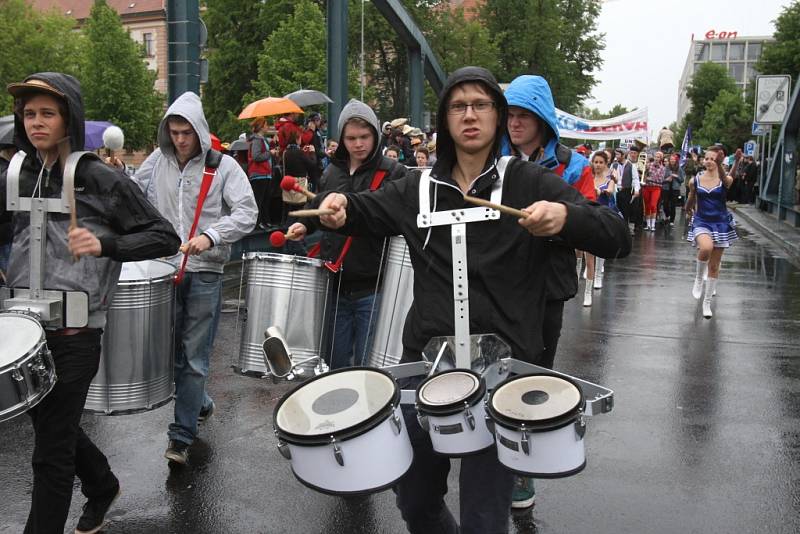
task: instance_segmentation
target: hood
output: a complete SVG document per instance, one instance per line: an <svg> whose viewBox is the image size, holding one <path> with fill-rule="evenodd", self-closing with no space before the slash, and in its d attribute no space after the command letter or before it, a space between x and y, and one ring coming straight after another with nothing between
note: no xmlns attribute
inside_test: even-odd
<svg viewBox="0 0 800 534"><path fill-rule="evenodd" d="M70 145L71 151L84 151L84 109L82 100L80 83L73 77L66 74L51 72L41 72L29 76L23 81L38 80L43 81L64 95L68 111L68 134L70 138ZM28 154L35 154L36 150L31 143L26 134L22 117L15 114L15 122L14 143L17 148L24 151Z"/></svg>
<svg viewBox="0 0 800 534"><path fill-rule="evenodd" d="M185 92L176 99L168 108L159 126L158 133L158 144L162 153L174 156L174 145L169 134L167 120L170 115L175 115L180 116L187 120L197 134L200 142L201 149L201 153L206 153L211 147L212 141L209 127L203 112L201 100L198 95L192 92Z"/></svg>
<svg viewBox="0 0 800 534"><path fill-rule="evenodd" d="M495 138L495 144L489 158L494 159L500 152L501 141L507 134L507 103L502 91L494 76L488 70L481 67L469 66L454 71L447 79L441 93L437 115L437 142L436 146L437 160L435 166L437 170L441 169L448 173L455 161L455 145L452 137L447 128L447 112L446 108L450 94L455 87L463 83L472 82L480 83L486 87L498 105L499 122Z"/></svg>
<svg viewBox="0 0 800 534"><path fill-rule="evenodd" d="M552 138L559 143L559 134L558 125L552 93L548 83L543 77L534 75L523 75L514 79L505 91L505 97L509 106L515 106L523 108L535 114L543 120L551 130Z"/></svg>
<svg viewBox="0 0 800 534"><path fill-rule="evenodd" d="M345 124L352 118L360 118L369 123L373 131L374 143L374 147L373 152L366 162L371 162L379 154L381 149L379 141L380 125L378 118L372 109L366 104L356 99L351 99L344 107L341 111L338 120L337 131L339 142L338 147L334 154L335 159L345 163L348 159L348 153L343 141L342 136Z"/></svg>

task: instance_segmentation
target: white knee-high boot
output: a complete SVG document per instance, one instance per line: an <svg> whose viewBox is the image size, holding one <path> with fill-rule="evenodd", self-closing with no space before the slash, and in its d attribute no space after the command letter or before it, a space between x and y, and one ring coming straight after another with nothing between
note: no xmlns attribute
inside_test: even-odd
<svg viewBox="0 0 800 534"><path fill-rule="evenodd" d="M601 289L603 281L603 274L604 270L603 270L605 258L596 257L594 287L594 289Z"/></svg>
<svg viewBox="0 0 800 534"><path fill-rule="evenodd" d="M713 314L712 313L711 306L713 294L715 290L718 279L709 277L706 282L704 299L702 307L703 309L703 316L706 318L711 318Z"/></svg>
<svg viewBox="0 0 800 534"><path fill-rule="evenodd" d="M581 256L576 258L576 275L578 279L579 280L580 280L583 267L583 257Z"/></svg>
<svg viewBox="0 0 800 534"><path fill-rule="evenodd" d="M592 305L593 280L587 278L585 284L584 297L583 306L588 307Z"/></svg>
<svg viewBox="0 0 800 534"><path fill-rule="evenodd" d="M695 299L700 299L703 295L703 289L704 275L706 272L708 264L708 261L696 260L696 275L692 291L692 294Z"/></svg>

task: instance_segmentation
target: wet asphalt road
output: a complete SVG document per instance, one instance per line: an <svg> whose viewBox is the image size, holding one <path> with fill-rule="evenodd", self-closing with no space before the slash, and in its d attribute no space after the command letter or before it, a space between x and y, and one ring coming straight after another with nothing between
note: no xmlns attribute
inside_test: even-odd
<svg viewBox="0 0 800 534"><path fill-rule="evenodd" d="M800 531L800 326L800 272L763 239L740 226L743 238L725 254L712 320L704 320L690 292L694 268L693 249L681 239L680 224L674 230L634 236L634 251L628 259L607 263L605 283L591 308L583 308L577 298L567 304L556 368L616 390L614 411L591 419L586 438L588 466L580 475L560 480L538 481L536 509L512 517L511 532L568 533L795 533ZM405 531L390 490L370 497L344 499L313 493L296 481L276 449L271 420L275 401L290 387L232 373L230 367L236 356L235 313L224 313L214 355L210 390L218 409L191 450L191 468L170 471L163 457L172 405L144 414L114 417L84 416L84 427L104 452L122 483L123 495L111 513L107 533L154 533L397 533ZM0 424L0 534L22 532L32 487L29 459L33 433L25 416ZM75 526L83 500L77 482L67 531ZM453 490L446 499L457 510L457 496Z"/></svg>

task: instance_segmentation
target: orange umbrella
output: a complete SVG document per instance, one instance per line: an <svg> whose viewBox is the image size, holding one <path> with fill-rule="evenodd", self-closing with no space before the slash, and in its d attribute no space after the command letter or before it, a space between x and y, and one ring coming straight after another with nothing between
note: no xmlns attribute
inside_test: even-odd
<svg viewBox="0 0 800 534"><path fill-rule="evenodd" d="M290 99L275 97L267 97L251 103L245 107L238 117L240 119L249 119L289 113L303 113L302 109Z"/></svg>

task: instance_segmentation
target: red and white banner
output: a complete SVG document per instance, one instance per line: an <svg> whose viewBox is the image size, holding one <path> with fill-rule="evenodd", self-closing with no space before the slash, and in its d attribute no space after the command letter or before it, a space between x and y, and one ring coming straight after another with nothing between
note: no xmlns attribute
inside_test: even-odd
<svg viewBox="0 0 800 534"><path fill-rule="evenodd" d="M607 140L631 138L649 138L648 117L647 108L641 108L620 116L606 119L592 120L580 118L558 109L556 111L559 129L559 133L562 138L594 140Z"/></svg>

